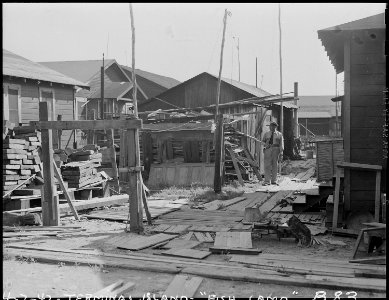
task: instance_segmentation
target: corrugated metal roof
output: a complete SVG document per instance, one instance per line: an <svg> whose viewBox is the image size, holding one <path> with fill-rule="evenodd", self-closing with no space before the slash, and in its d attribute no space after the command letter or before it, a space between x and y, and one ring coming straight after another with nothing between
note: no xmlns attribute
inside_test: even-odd
<svg viewBox="0 0 389 300"><path fill-rule="evenodd" d="M298 118L331 118L331 115L327 112L316 112L318 111L310 112L303 112L299 111L298 114Z"/></svg>
<svg viewBox="0 0 389 300"><path fill-rule="evenodd" d="M354 21L320 30L318 32L318 37L321 41L324 47L331 62L338 73L343 72L344 68L344 42L345 34L352 31L361 30L385 30L386 27L385 22L385 14L383 13L372 16Z"/></svg>
<svg viewBox="0 0 389 300"><path fill-rule="evenodd" d="M181 82L173 78L160 75L142 70L138 69L136 69L136 76L140 76L157 84L167 89L169 89L181 83ZM132 73L132 68L125 66L121 65L122 68Z"/></svg>
<svg viewBox="0 0 389 300"><path fill-rule="evenodd" d="M133 86L133 84L129 82L106 82L104 86L104 98L115 99L123 97L123 95L127 93ZM90 99L100 99L101 97L101 89L99 85L94 88L93 92L90 93L87 98Z"/></svg>
<svg viewBox="0 0 389 300"><path fill-rule="evenodd" d="M63 61L43 62L39 62L49 68L57 71L70 77L78 80L82 82L87 82L98 72L99 72L102 65L102 60L86 60L82 61ZM114 59L105 59L104 62L104 66L106 67L116 62Z"/></svg>
<svg viewBox="0 0 389 300"><path fill-rule="evenodd" d="M29 60L23 57L9 51L3 49L3 75L7 75L17 77L44 81L82 87L89 88L89 86L83 82L69 77L46 66Z"/></svg>

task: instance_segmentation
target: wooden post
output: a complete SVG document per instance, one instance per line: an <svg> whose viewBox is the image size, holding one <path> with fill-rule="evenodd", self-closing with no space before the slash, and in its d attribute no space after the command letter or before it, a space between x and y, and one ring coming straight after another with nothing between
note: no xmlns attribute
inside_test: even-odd
<svg viewBox="0 0 389 300"><path fill-rule="evenodd" d="M135 172L130 172L130 219L130 232L139 232L143 231L143 219L142 196L142 192L143 186L142 184L140 160L139 139L139 129L135 129L128 133L131 138L129 138L129 144L130 148L129 155L129 166L133 165L135 168ZM138 118L137 93L136 71L135 66L135 31L133 11L132 4L130 3L131 30L132 32L132 71L133 91L133 95L134 113L136 118ZM132 219L136 214L137 216L135 220Z"/></svg>
<svg viewBox="0 0 389 300"><path fill-rule="evenodd" d="M53 166L54 162L53 158L52 129L41 129L41 136L42 158L43 168L44 184L41 190L42 206L42 218L43 226L59 226L60 222L59 211L59 202L58 197L54 183L54 173ZM48 102L39 102L39 117L40 121L49 121L49 113Z"/></svg>
<svg viewBox="0 0 389 300"><path fill-rule="evenodd" d="M58 149L61 149L62 147L61 138L62 134L62 130L58 130L57 132L58 142ZM61 121L62 119L62 115L58 115L57 118L58 121Z"/></svg>
<svg viewBox="0 0 389 300"><path fill-rule="evenodd" d="M223 162L222 164L223 156L222 156L224 145L223 119L223 115L218 115L216 126L215 135L215 163L214 184L214 189L215 193L220 193L221 191L222 182L223 170L222 172L223 166Z"/></svg>
<svg viewBox="0 0 389 300"><path fill-rule="evenodd" d="M337 228L338 218L339 207L340 181L340 171L341 171L340 167L337 167L336 170L336 174L335 189L334 193L335 193L334 197L334 201L332 226L332 231L333 231Z"/></svg>
<svg viewBox="0 0 389 300"><path fill-rule="evenodd" d="M375 213L374 218L375 216L375 221L378 222L380 221L380 215L381 197L380 193L381 181L381 171L377 170L376 173L376 177L375 196Z"/></svg>
<svg viewBox="0 0 389 300"><path fill-rule="evenodd" d="M298 113L298 109L295 109L295 117L294 124L295 128L294 129L295 137L299 137L300 134L299 131ZM295 82L294 85L294 98L296 98L298 98L298 82ZM295 99L294 102L294 103L297 107L298 103L297 99Z"/></svg>
<svg viewBox="0 0 389 300"><path fill-rule="evenodd" d="M116 160L116 153L114 145L114 128L113 130L112 128L107 130L107 137L108 145L110 149L110 155L111 163L113 171L113 177L116 190L115 188L115 190L120 193L119 177L117 165ZM109 119L112 119L112 114L110 117L109 115Z"/></svg>

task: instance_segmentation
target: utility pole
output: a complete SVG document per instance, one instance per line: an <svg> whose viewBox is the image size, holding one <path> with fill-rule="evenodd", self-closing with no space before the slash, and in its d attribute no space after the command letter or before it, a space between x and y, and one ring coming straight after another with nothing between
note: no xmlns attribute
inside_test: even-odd
<svg viewBox="0 0 389 300"><path fill-rule="evenodd" d="M225 9L225 12L223 20L224 25L223 30L223 34L221 48L220 64L218 81L217 90L216 104L215 115L215 126L216 126L214 135L215 159L214 186L214 193L220 193L221 191L223 171L223 162L224 145L223 122L223 118L221 114L219 117L219 109L220 93L221 79L223 59L223 54L225 38L226 24L228 15L232 14Z"/></svg>
<svg viewBox="0 0 389 300"><path fill-rule="evenodd" d="M240 76L240 49L239 40L239 36L238 39L238 44L237 48L238 52L238 62L239 76L239 83L241 79Z"/></svg>
<svg viewBox="0 0 389 300"><path fill-rule="evenodd" d="M223 30L223 34L221 48L220 64L219 71L218 83L217 90L215 117L215 122L216 124L217 116L219 114L219 110L220 92L221 79L223 60L224 45L225 39L226 23L227 19L227 15L230 14L227 10L226 8L223 20L224 25Z"/></svg>
<svg viewBox="0 0 389 300"><path fill-rule="evenodd" d="M281 8L279 3L279 14L278 18L279 28L279 51L280 71L280 97L281 101L280 106L280 131L283 135L284 131L284 121L283 111L282 92L282 50L281 52L282 47L282 43L281 34L282 34L281 27Z"/></svg>
<svg viewBox="0 0 389 300"><path fill-rule="evenodd" d="M340 136L338 134L338 103L339 102L335 101L336 114L335 129L335 135L336 137ZM337 74L335 70L335 76L336 74L335 79L336 77L335 84L335 97L339 96L338 95L337 84Z"/></svg>
<svg viewBox="0 0 389 300"><path fill-rule="evenodd" d="M258 79L257 66L257 56L256 59L256 89L258 87L257 83Z"/></svg>
<svg viewBox="0 0 389 300"><path fill-rule="evenodd" d="M101 112L100 117L102 121L104 118L104 52L103 55L103 59L101 69L101 93L100 110Z"/></svg>

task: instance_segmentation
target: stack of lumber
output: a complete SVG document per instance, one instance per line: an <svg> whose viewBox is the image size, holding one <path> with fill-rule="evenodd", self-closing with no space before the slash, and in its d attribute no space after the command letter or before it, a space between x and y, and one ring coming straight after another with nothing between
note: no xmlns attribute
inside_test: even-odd
<svg viewBox="0 0 389 300"><path fill-rule="evenodd" d="M78 151L71 153L68 158L69 158L70 162L62 166L61 167L62 176L64 180L68 182L68 188L82 188L95 183L99 182L103 179L100 174L97 170L97 167L101 166L102 157L102 153L96 153L95 150L78 150Z"/></svg>
<svg viewBox="0 0 389 300"><path fill-rule="evenodd" d="M40 138L40 133L28 127L27 129L23 129L23 127L15 127L4 140L3 145L3 191L11 191L17 187L32 175L41 172L40 145L41 147Z"/></svg>

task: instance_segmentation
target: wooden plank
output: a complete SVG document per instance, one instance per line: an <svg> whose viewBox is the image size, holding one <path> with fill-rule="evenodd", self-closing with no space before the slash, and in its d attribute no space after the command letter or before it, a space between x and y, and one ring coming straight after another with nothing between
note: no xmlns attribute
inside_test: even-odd
<svg viewBox="0 0 389 300"><path fill-rule="evenodd" d="M43 249L43 248L21 245L8 245L8 254L13 256L20 255L36 258L38 262L52 262L57 263L61 261L71 263L78 262L84 265L93 264L100 264L103 258L105 265L122 268L146 271L187 274L220 279L237 280L249 282L282 284L294 286L307 286L308 281L311 287L336 289L355 288L362 291L371 291L386 292L386 280L377 280L372 284L364 284L360 282L356 284L342 284L342 277L338 277L333 280L308 280L304 277L288 276L280 275L272 271L251 268L221 263L205 261L193 261L180 259L156 258L153 256L125 254L127 255L110 254L98 255L89 251L86 256L85 251L79 251L60 249ZM375 265L374 268L382 268ZM373 268L369 265L369 269Z"/></svg>
<svg viewBox="0 0 389 300"><path fill-rule="evenodd" d="M236 197L236 198L225 200L215 200L207 203L203 205L207 210L217 210L221 208L221 207L224 208L232 205L242 201L246 199L246 197Z"/></svg>
<svg viewBox="0 0 389 300"><path fill-rule="evenodd" d="M92 295L90 296L97 297L115 297L123 295L124 292L127 291L135 286L135 283L131 282L129 282L125 284L123 280L120 280L96 292Z"/></svg>
<svg viewBox="0 0 389 300"><path fill-rule="evenodd" d="M363 164L346 162L340 162L336 165L343 168L349 168L367 170L382 170L382 166L378 165Z"/></svg>
<svg viewBox="0 0 389 300"><path fill-rule="evenodd" d="M123 239L114 244L118 247L116 248L131 250L136 251L147 248L160 243L174 239L177 235L173 235L160 233L160 234L155 235L151 236L141 236L133 238Z"/></svg>
<svg viewBox="0 0 389 300"><path fill-rule="evenodd" d="M202 244L202 242L189 240L181 239L173 239L166 244L161 247L161 248L166 249L188 249L193 248L201 244Z"/></svg>
<svg viewBox="0 0 389 300"><path fill-rule="evenodd" d="M197 259L203 259L212 254L210 253L212 252L199 250L183 248L181 249L176 249L174 248L167 251L161 252L161 255L172 256L177 257L181 257Z"/></svg>
<svg viewBox="0 0 389 300"><path fill-rule="evenodd" d="M258 249L238 248L223 247L215 246L214 246L209 248L210 252L216 254L242 254L253 255L257 255L263 251Z"/></svg>
<svg viewBox="0 0 389 300"><path fill-rule="evenodd" d="M386 256L376 256L372 257L356 259L353 259L348 262L352 263L367 264L382 265L386 265Z"/></svg>
<svg viewBox="0 0 389 300"><path fill-rule="evenodd" d="M181 298L183 297L192 298L194 297L197 290L201 284L203 279L199 277L192 277L190 280L189 277L185 275L176 275L173 280L169 285L165 292L164 291L163 295L169 298Z"/></svg>
<svg viewBox="0 0 389 300"><path fill-rule="evenodd" d="M214 247L221 248L219 247L238 248L252 248L251 232L217 232L215 238Z"/></svg>
<svg viewBox="0 0 389 300"><path fill-rule="evenodd" d="M78 220L80 219L78 215L77 211L74 206L72 202L72 200L63 180L57 166L55 162L53 162L53 169L56 177L63 192L71 210L76 220Z"/></svg>
<svg viewBox="0 0 389 300"><path fill-rule="evenodd" d="M61 121L30 121L30 125L36 129L69 130L81 129L82 130L95 130L118 129L124 129L129 130L138 129L142 128L142 119L129 119L127 120L83 120ZM43 135L42 138L43 141Z"/></svg>

